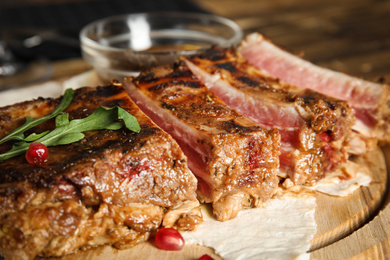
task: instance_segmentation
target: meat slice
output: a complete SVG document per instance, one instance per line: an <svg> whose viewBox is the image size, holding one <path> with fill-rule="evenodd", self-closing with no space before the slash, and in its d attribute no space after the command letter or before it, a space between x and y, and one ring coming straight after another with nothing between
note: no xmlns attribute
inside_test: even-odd
<svg viewBox="0 0 390 260"><path fill-rule="evenodd" d="M267 131L227 106L201 83L195 77L183 63L173 69L166 67L155 68L149 72L145 72L135 79L128 79L124 82L129 94L139 107L155 122L175 138L188 158L190 168L198 178L198 196L201 202L212 203L214 213L218 220L223 221L233 218L242 208L257 207L274 195L278 184L278 179L276 175L279 164L280 137L278 132L274 130Z"/></svg>
<svg viewBox="0 0 390 260"><path fill-rule="evenodd" d="M100 106L113 107L118 105L136 117L142 129L140 133L135 133L126 129L93 131L85 132L85 138L78 142L67 145L49 147L48 161L39 166L30 165L21 155L0 162L0 254L7 258L32 259L36 256L62 256L83 249L103 245L112 245L118 248L127 248L148 239L149 235L161 226L174 227L184 230L192 230L203 221L196 196L197 180L188 167L187 159L176 142L165 132L144 115L132 101L122 87L112 85L104 87L78 89L71 104L66 110L69 114L70 120L88 116ZM0 108L0 139L16 127L24 123L24 116L36 118L50 113L59 103L60 99L39 99ZM54 119L35 127L32 131L37 133L54 128ZM10 145L6 143L0 146L0 154L6 151Z"/></svg>
<svg viewBox="0 0 390 260"><path fill-rule="evenodd" d="M239 51L248 62L260 69L272 77L279 78L284 81L302 88L310 89L336 98L348 101L351 106L355 109L357 120L353 128L363 139L369 141L373 138L386 143L390 142L390 129L389 125L390 119L390 103L389 86L375 83L337 72L317 66L294 55L280 48L260 34L250 34L241 44ZM368 143L368 149L373 146ZM359 150L364 151L361 147Z"/></svg>
<svg viewBox="0 0 390 260"><path fill-rule="evenodd" d="M339 164L347 160L346 139L354 121L353 110L348 106L347 102L328 97L312 91L297 88L265 75L259 70L247 63L235 49L223 49L215 47L201 54L184 58L190 68L208 88L221 98L224 102L263 127L278 129L281 135L280 173L283 178L288 177L295 184L311 184L317 181L323 174L337 168Z"/></svg>

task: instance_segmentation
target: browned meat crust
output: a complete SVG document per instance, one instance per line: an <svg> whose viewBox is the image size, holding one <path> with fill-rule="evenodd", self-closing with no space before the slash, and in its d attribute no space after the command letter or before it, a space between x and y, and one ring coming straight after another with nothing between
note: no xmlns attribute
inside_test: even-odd
<svg viewBox="0 0 390 260"><path fill-rule="evenodd" d="M279 166L280 136L277 130L266 130L228 106L224 103L192 74L184 63L172 69L165 67L154 68L151 72L145 72L133 80L129 79L124 83L131 97L151 119L173 136L179 144L188 158L190 168L198 178L198 194L201 201L213 204L213 211L218 220L224 221L234 217L242 208L257 207L274 195L278 182L276 174Z"/></svg>
<svg viewBox="0 0 390 260"><path fill-rule="evenodd" d="M377 139L380 144L385 144L390 142L390 89L388 84L375 83L366 80L342 73L323 68L290 53L259 33L254 33L247 36L238 49L243 56L249 63L262 70L272 77L278 78L290 84L295 85L301 88L310 89L326 95L334 97L342 100L346 100L355 111L356 119L356 124L352 127L356 138L360 138L359 146L354 147L355 153L361 155L377 147Z"/></svg>
<svg viewBox="0 0 390 260"><path fill-rule="evenodd" d="M234 49L223 49L216 46L201 54L183 58L191 69L204 84L227 104L262 126L269 128L277 128L281 135L281 152L280 161L281 171L289 176L295 184L314 183L326 172L334 170L339 164L347 160L348 143L347 138L355 121L354 112L347 102L320 94L310 90L298 88L271 77L251 65Z"/></svg>
<svg viewBox="0 0 390 260"><path fill-rule="evenodd" d="M142 129L138 134L124 129L116 131L107 130L86 132L86 137L79 142L68 145L49 147L49 160L40 166L34 166L27 163L23 155L0 162L0 253L7 258L17 257L26 258L33 258L37 255L46 256L60 256L82 249L106 244L121 248L128 247L148 239L149 235L163 225L188 230L194 229L202 220L196 195L197 180L188 168L186 158L175 141L147 118L130 99L124 90L118 86L111 85L106 87L76 89L74 100L66 111L70 114L70 119L86 117L101 105L108 107L120 106L136 116ZM59 103L60 99L40 99L0 108L0 138L24 122L24 116L39 117L49 113ZM54 127L53 120L32 129L37 133ZM4 152L8 145L2 145L0 152Z"/></svg>

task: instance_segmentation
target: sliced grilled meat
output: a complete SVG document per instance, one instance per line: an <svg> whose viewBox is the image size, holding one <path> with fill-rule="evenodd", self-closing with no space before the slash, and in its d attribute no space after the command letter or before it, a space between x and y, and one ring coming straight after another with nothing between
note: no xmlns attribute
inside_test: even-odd
<svg viewBox="0 0 390 260"><path fill-rule="evenodd" d="M227 104L262 126L269 128L277 128L282 136L280 163L281 176L284 178L288 176L295 184L310 184L316 182L326 172L333 170L342 162L347 161L347 146L346 139L354 122L354 112L346 102L325 96L309 90L300 89L268 76L246 62L242 56L234 49L223 49L215 47L199 55L183 58L191 69L203 83Z"/></svg>
<svg viewBox="0 0 390 260"><path fill-rule="evenodd" d="M372 139L377 139L382 143L390 143L390 94L388 85L383 85L371 82L338 72L319 67L292 54L280 48L260 34L255 33L250 35L241 44L239 51L248 62L262 70L269 75L301 88L310 89L329 96L348 101L351 106L355 109L357 120L352 129L359 134L360 138L363 142L355 142L353 147L356 154L363 154L377 145Z"/></svg>
<svg viewBox="0 0 390 260"><path fill-rule="evenodd" d="M48 161L39 166L28 164L23 155L0 162L0 253L6 258L24 258L31 259L37 256L61 256L82 249L103 245L112 245L118 248L126 248L148 239L150 233L156 231L161 225L186 230L194 229L202 220L196 195L197 180L188 168L187 159L176 142L144 115L132 101L122 87L112 85L106 87L76 89L74 99L65 112L69 113L71 119L83 118L89 115L100 106L113 107L117 105L125 109L137 118L142 129L139 134L123 129L115 131L107 130L85 132L86 137L78 142L67 145L49 147ZM0 139L16 127L24 123L24 116L36 118L50 113L58 104L60 99L39 99L0 108ZM30 131L38 133L54 129L54 119L41 124ZM1 153L9 148L9 144L0 145Z"/></svg>
<svg viewBox="0 0 390 260"><path fill-rule="evenodd" d="M224 221L234 217L242 208L257 207L273 196L278 184L277 172L279 163L280 134L275 130L266 130L239 114L224 103L203 85L188 69L184 63L172 69L167 67L160 67L144 73L134 79L129 78L124 82L129 94L139 107L155 122L174 137L188 158L190 168L198 178L198 195L202 202L212 203L214 213L218 220Z"/></svg>

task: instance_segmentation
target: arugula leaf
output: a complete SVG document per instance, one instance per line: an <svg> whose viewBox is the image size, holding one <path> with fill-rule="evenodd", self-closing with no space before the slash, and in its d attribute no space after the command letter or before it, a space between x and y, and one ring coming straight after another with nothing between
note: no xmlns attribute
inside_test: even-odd
<svg viewBox="0 0 390 260"><path fill-rule="evenodd" d="M14 140L19 141L25 140L24 139L24 132L42 123L43 122L55 117L61 112L67 108L73 99L74 93L73 89L67 89L65 92L63 97L59 105L49 114L43 117L37 119L29 118L31 117L26 117L26 122L21 126L17 128L9 134L0 140L0 145L8 141Z"/></svg>
<svg viewBox="0 0 390 260"><path fill-rule="evenodd" d="M61 114L56 117L56 128L49 132L45 132L41 134L33 134L14 144L10 150L0 155L0 162L15 156L23 154L28 150L31 140L35 142L39 142L48 146L64 145L79 141L84 138L84 134L82 132L94 130L101 130L105 129L110 130L118 130L124 126L134 132L140 132L141 128L137 121L137 119L125 110L117 106L112 108L109 108L101 106L92 113L92 114L85 118L69 121L69 115L66 113ZM123 122L116 120L121 118Z"/></svg>
<svg viewBox="0 0 390 260"><path fill-rule="evenodd" d="M118 108L118 118L123 120L127 128L132 131L138 133L141 131L141 128L136 118L137 117L135 117L123 109L119 107Z"/></svg>
<svg viewBox="0 0 390 260"><path fill-rule="evenodd" d="M29 142L33 142L38 139L50 132L51 131L47 131L43 132L39 134L33 133L28 136L22 140L21 141Z"/></svg>
<svg viewBox="0 0 390 260"><path fill-rule="evenodd" d="M61 113L56 117L55 121L56 125L56 127L60 127L64 125L67 125L69 122L69 114L67 113Z"/></svg>

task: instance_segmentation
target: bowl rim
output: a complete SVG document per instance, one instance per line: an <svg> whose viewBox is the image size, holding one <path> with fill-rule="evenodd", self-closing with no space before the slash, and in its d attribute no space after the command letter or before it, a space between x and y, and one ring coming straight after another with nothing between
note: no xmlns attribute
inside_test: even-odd
<svg viewBox="0 0 390 260"><path fill-rule="evenodd" d="M227 26L231 28L235 33L232 37L226 40L226 47L230 47L235 44L239 44L243 37L243 31L237 23L230 19L220 16L212 14L195 12L187 12L165 11L158 12L150 12L132 13L110 16L100 19L94 21L84 26L81 30L79 34L81 44L81 48L84 45L103 51L109 51L121 53L123 52L132 53L136 53L146 55L190 55L195 53L209 48L209 46L204 47L194 50L182 50L160 51L136 51L129 48L122 48L107 46L102 45L96 41L91 39L92 38L87 37L87 31L99 24L109 21L116 21L128 19L130 17L136 17L161 16L170 17L174 16L179 17L199 19L200 20L204 19L218 22Z"/></svg>

